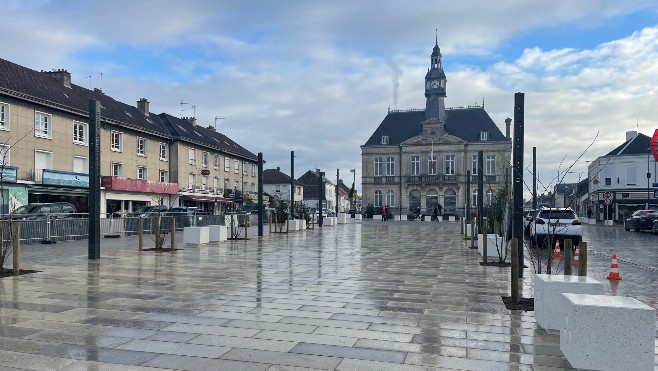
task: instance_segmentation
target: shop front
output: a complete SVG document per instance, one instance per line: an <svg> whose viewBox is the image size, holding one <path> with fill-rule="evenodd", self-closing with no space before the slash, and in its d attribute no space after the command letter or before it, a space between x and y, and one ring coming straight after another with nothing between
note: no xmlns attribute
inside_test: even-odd
<svg viewBox="0 0 658 371"><path fill-rule="evenodd" d="M18 168L11 166L3 166L0 170L0 188L1 192L0 197L0 214L5 215L11 212L15 209L28 203L28 195L25 184L17 183L17 176Z"/></svg>
<svg viewBox="0 0 658 371"><path fill-rule="evenodd" d="M123 178L108 176L101 176L101 216L111 215L118 216L129 214L139 207L153 205L165 205L169 207L178 206L179 202L178 187L178 183L171 183L148 181L140 179Z"/></svg>
<svg viewBox="0 0 658 371"><path fill-rule="evenodd" d="M40 184L31 184L27 185L27 191L28 203L68 202L74 205L77 212L82 213L88 212L88 197L89 175L85 173L80 173L56 170L52 169L43 169L42 171Z"/></svg>

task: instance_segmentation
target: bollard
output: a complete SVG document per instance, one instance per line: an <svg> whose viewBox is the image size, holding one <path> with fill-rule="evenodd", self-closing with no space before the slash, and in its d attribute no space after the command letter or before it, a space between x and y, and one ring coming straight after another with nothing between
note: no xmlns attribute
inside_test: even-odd
<svg viewBox="0 0 658 371"><path fill-rule="evenodd" d="M143 250L143 218L139 217L138 220L138 250L141 251Z"/></svg>
<svg viewBox="0 0 658 371"><path fill-rule="evenodd" d="M564 275L572 275L572 255L573 249L572 240L570 239L565 239L564 242L564 258L565 256L564 265Z"/></svg>
<svg viewBox="0 0 658 371"><path fill-rule="evenodd" d="M460 234L464 235L464 227L465 219L461 217L460 218Z"/></svg>
<svg viewBox="0 0 658 371"><path fill-rule="evenodd" d="M518 257L518 241L515 237L512 241L511 248L511 294L512 302L516 304L519 302L519 280Z"/></svg>
<svg viewBox="0 0 658 371"><path fill-rule="evenodd" d="M175 233L176 221L174 217L172 217L171 220L171 227L170 231L171 235L170 242L170 249L172 253L175 251Z"/></svg>
<svg viewBox="0 0 658 371"><path fill-rule="evenodd" d="M161 241L161 217L158 215L155 219L155 245L156 249L158 249L162 247L165 241Z"/></svg>
<svg viewBox="0 0 658 371"><path fill-rule="evenodd" d="M587 276L587 242L580 242L579 247L580 252L580 256L578 270L578 275L581 276Z"/></svg>
<svg viewBox="0 0 658 371"><path fill-rule="evenodd" d="M483 236L482 247L483 245L482 254L482 261L485 266L488 260L488 248L487 241L488 243L487 232L488 227L487 224L487 219L485 216L483 219L483 224L482 228Z"/></svg>
<svg viewBox="0 0 658 371"><path fill-rule="evenodd" d="M248 239L248 228L250 224L250 217L248 213L246 217L244 231L245 235L244 239Z"/></svg>
<svg viewBox="0 0 658 371"><path fill-rule="evenodd" d="M20 252L20 224L14 220L12 223L12 237L13 259L13 275L18 276L20 272L19 262ZM4 241L2 241L2 242L4 246Z"/></svg>
<svg viewBox="0 0 658 371"><path fill-rule="evenodd" d="M476 220L472 221L470 225L471 225L471 246L469 247L474 248L475 246L474 244L475 238L474 234L475 230L475 221Z"/></svg>

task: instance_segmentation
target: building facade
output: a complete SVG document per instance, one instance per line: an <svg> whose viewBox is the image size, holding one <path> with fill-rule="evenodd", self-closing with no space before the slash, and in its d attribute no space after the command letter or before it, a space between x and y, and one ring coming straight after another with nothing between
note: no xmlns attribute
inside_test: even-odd
<svg viewBox="0 0 658 371"><path fill-rule="evenodd" d="M276 169L265 169L263 172L263 192L269 194L272 201L289 203L292 200L294 204L300 204L303 200L303 184L297 180L293 180L294 188L291 196L290 188L291 190L291 182L292 178L288 175L282 172L278 166Z"/></svg>
<svg viewBox="0 0 658 371"><path fill-rule="evenodd" d="M477 204L478 151L483 151L484 203L490 202L497 191L505 188L512 148L509 132L510 120L506 120L507 134L503 135L482 106L446 109L445 104L447 79L442 66L442 58L439 47L435 44L431 56L431 63L425 78L425 88L426 106L424 110L396 110L390 111L366 143L362 147L362 166L363 206L372 205L377 209L386 206L403 215L415 212L430 214L440 203L446 215L461 215L465 213L466 197L472 197L471 208ZM471 175L470 186L467 190L467 172Z"/></svg>
<svg viewBox="0 0 658 371"><path fill-rule="evenodd" d="M653 209L658 208L658 201L654 196L654 183L658 183L657 170L657 164L649 149L651 138L635 131L628 131L626 135L626 141L605 155L598 158L590 163L588 167L589 191L589 203L587 207L592 209L594 218L600 221L605 220L613 220L621 223L627 217L637 210L646 208ZM606 206L605 197L608 191L610 198L610 203Z"/></svg>

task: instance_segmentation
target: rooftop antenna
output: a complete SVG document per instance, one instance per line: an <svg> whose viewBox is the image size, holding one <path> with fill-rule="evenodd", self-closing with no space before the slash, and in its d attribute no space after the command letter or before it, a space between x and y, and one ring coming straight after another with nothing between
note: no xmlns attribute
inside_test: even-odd
<svg viewBox="0 0 658 371"><path fill-rule="evenodd" d="M89 90L90 90L92 89L91 84L91 80L92 76L90 75L85 78L89 79Z"/></svg>
<svg viewBox="0 0 658 371"><path fill-rule="evenodd" d="M214 120L215 120L214 124L215 132L216 130L217 132L216 127L217 120L222 120L226 119L224 117L220 117L216 116Z"/></svg>
<svg viewBox="0 0 658 371"><path fill-rule="evenodd" d="M180 100L181 112L185 111L184 110L182 107L185 105L188 105L192 107L193 111L193 118L196 118L196 105L192 104L193 103L188 103L181 101Z"/></svg>
<svg viewBox="0 0 658 371"><path fill-rule="evenodd" d="M435 42L437 46L438 44L438 26L435 30Z"/></svg>
<svg viewBox="0 0 658 371"><path fill-rule="evenodd" d="M484 110L484 101L485 101L483 96L482 101L482 107Z"/></svg>
<svg viewBox="0 0 658 371"><path fill-rule="evenodd" d="M100 76L100 88L102 92L103 89L103 75L101 71Z"/></svg>

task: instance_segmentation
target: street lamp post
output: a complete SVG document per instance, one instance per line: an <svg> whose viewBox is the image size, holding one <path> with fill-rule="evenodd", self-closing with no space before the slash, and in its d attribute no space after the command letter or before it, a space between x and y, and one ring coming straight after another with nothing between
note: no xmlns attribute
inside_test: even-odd
<svg viewBox="0 0 658 371"><path fill-rule="evenodd" d="M649 211L650 193L650 182L651 176L650 167L650 156L651 154L650 147L647 154L647 176L646 174L647 180L647 201L645 209Z"/></svg>
<svg viewBox="0 0 658 371"><path fill-rule="evenodd" d="M353 173L353 178L352 193L350 194L351 208L351 209L355 209L355 194L354 196L355 190L355 169L350 169L350 172Z"/></svg>

